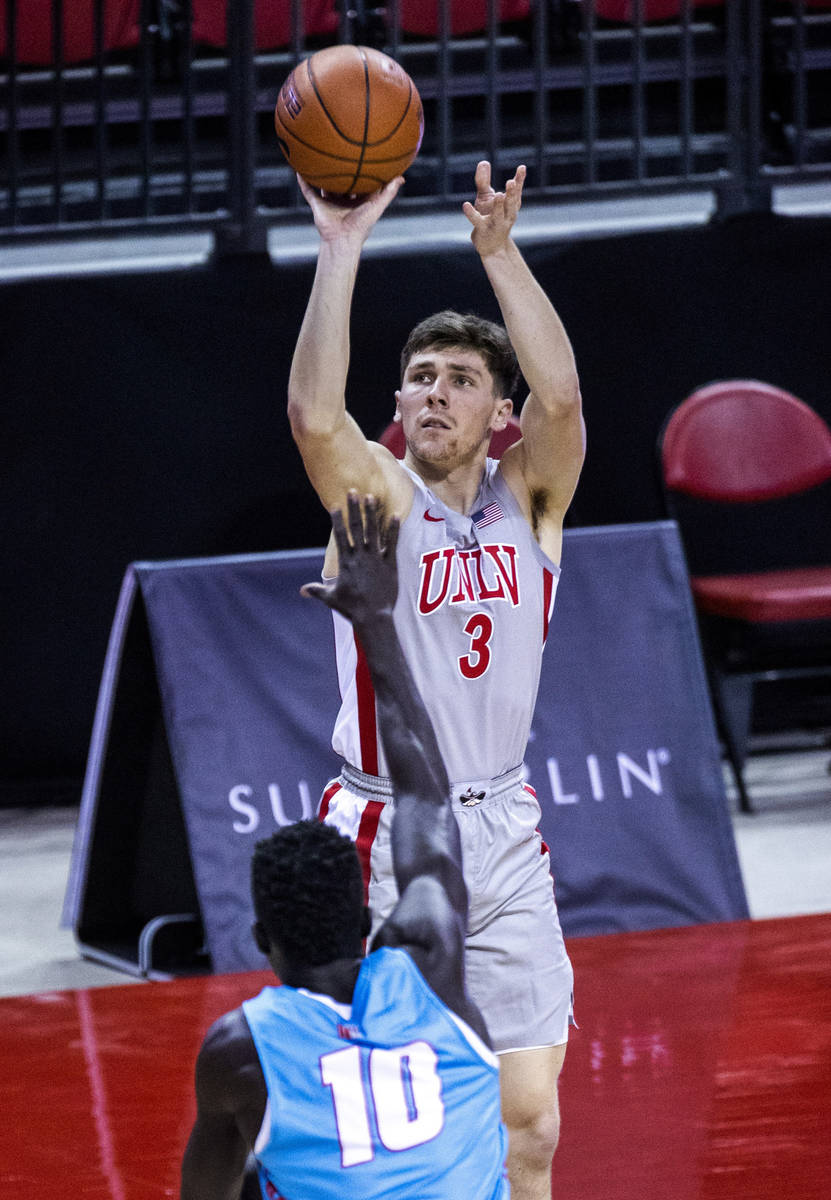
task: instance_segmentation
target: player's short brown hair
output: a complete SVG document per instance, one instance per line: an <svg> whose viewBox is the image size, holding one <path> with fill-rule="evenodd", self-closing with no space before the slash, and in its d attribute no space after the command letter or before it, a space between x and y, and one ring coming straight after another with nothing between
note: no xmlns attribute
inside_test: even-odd
<svg viewBox="0 0 831 1200"><path fill-rule="evenodd" d="M517 358L504 326L471 313L461 313L447 308L420 321L411 331L401 352L401 374L402 380L412 356L430 348L443 351L453 348L472 349L481 355L494 380L494 394L500 397L511 398L518 384L519 370Z"/></svg>

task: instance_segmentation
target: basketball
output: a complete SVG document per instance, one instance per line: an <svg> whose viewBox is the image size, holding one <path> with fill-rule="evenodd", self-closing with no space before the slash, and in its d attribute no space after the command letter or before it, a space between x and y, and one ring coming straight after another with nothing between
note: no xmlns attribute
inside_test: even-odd
<svg viewBox="0 0 831 1200"><path fill-rule="evenodd" d="M316 52L296 66L281 87L275 110L275 125L278 141L289 164L311 186L336 196L361 196L372 192L407 169L418 152L424 130L421 98L410 76L395 60L374 48L348 44L330 47Z"/></svg>

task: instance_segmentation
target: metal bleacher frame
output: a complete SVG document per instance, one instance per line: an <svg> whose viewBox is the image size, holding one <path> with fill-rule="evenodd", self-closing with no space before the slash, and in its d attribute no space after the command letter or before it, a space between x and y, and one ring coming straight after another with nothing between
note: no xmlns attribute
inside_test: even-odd
<svg viewBox="0 0 831 1200"><path fill-rule="evenodd" d="M469 191L474 163L485 155L502 175L524 160L529 168L526 198L551 204L683 192L708 192L718 214L768 208L775 183L831 181L831 0L735 0L722 4L678 0L675 16L652 21L650 0L629 0L626 20L605 20L592 0L530 0L523 20L502 21L499 0L479 0L482 28L456 35L450 0L438 0L435 33L414 35L401 28L399 0L381 6L337 0L337 27L328 34L305 34L303 0L289 0L290 43L275 47L258 45L255 0L228 0L226 45L202 45L192 36L199 0L72 0L73 7L90 9L93 35L92 58L65 62L65 38L57 36L70 8L69 0L52 0L51 60L41 64L18 61L15 47L22 0L0 1L0 245L118 233L208 230L229 250L262 248L268 230L306 216L292 173L280 155L271 120L278 88L297 60L335 39L376 45L396 57L413 76L425 104L426 136L397 208L415 215L454 208ZM107 48L108 16L119 3L132 4L134 44Z"/></svg>

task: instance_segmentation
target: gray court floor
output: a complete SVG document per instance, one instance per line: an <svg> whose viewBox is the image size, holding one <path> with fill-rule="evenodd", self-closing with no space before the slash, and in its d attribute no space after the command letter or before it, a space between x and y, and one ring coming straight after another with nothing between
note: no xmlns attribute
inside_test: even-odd
<svg viewBox="0 0 831 1200"><path fill-rule="evenodd" d="M756 812L750 816L736 812L729 780L728 790L740 864L752 917L765 918L831 911L831 750L756 755L748 764L748 778ZM77 812L74 808L48 808L0 809L0 995L23 995L37 992L140 982L136 978L80 958L72 932L59 926Z"/></svg>

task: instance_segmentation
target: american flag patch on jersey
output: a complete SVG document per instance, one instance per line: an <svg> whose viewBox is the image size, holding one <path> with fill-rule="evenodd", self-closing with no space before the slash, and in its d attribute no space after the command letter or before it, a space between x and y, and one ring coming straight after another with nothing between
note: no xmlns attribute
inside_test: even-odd
<svg viewBox="0 0 831 1200"><path fill-rule="evenodd" d="M478 528L483 528L495 522L504 516L503 510L497 501L493 501L472 515L471 519L474 525Z"/></svg>

